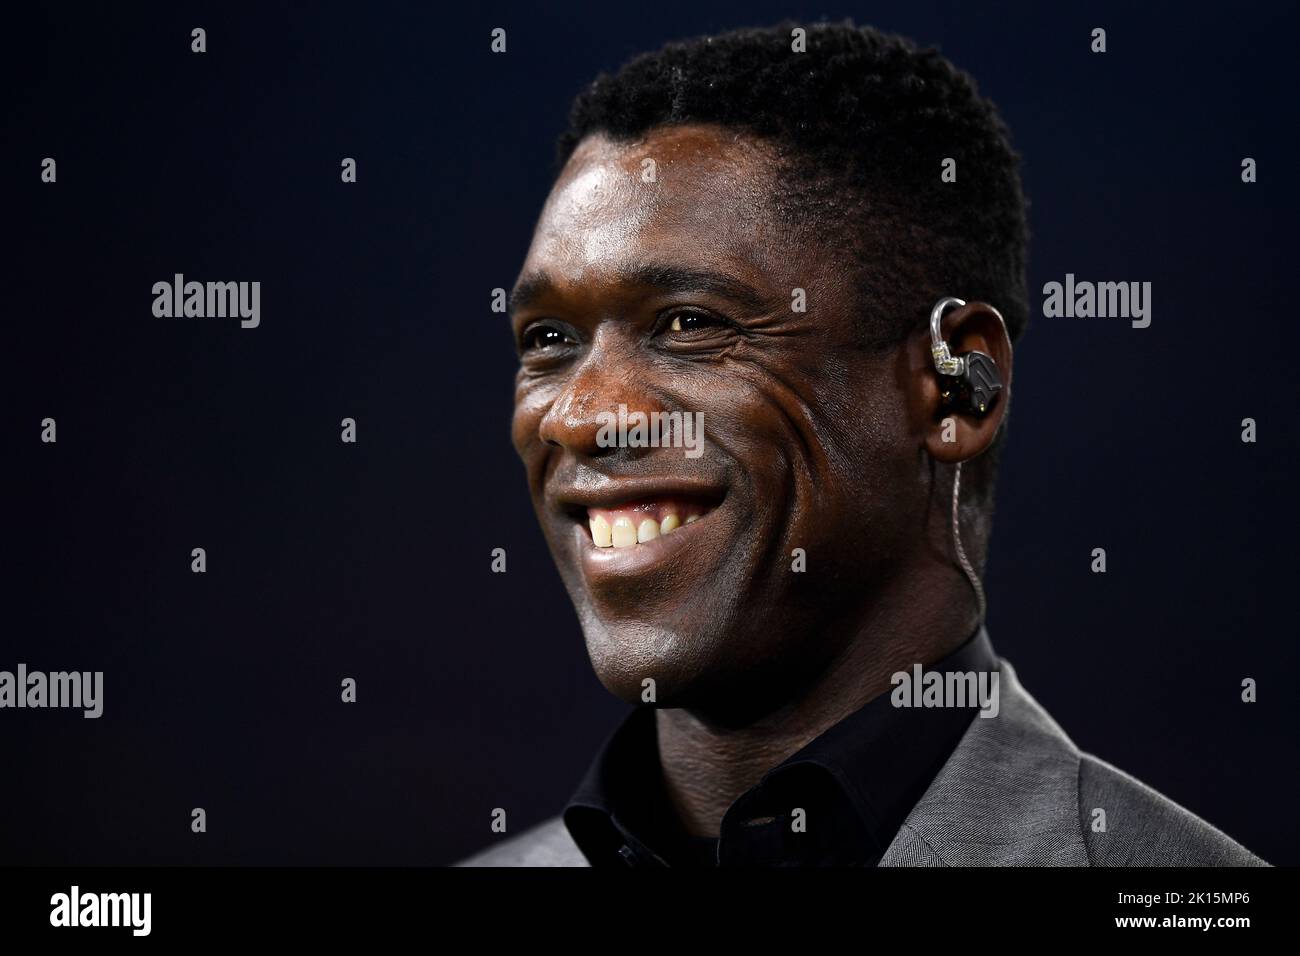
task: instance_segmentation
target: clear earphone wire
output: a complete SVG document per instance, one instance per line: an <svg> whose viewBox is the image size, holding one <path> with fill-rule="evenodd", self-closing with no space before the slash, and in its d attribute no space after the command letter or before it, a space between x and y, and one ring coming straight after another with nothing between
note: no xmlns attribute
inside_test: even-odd
<svg viewBox="0 0 1300 956"><path fill-rule="evenodd" d="M978 617L980 625L984 624L986 609L986 601L983 587L966 554L961 541L959 505L960 501L961 469L962 463L958 461L955 471L952 496L952 530L954 547L959 564L969 581L975 593L978 607Z"/></svg>

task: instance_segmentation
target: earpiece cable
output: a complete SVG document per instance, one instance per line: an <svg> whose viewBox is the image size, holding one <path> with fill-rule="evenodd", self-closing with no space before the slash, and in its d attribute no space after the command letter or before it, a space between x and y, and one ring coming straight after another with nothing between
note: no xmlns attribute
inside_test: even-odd
<svg viewBox="0 0 1300 956"><path fill-rule="evenodd" d="M983 625L986 612L986 601L983 586L966 555L961 541L959 507L962 463L958 461L955 471L952 496L952 528L954 548L960 565L975 593L977 601L979 623Z"/></svg>

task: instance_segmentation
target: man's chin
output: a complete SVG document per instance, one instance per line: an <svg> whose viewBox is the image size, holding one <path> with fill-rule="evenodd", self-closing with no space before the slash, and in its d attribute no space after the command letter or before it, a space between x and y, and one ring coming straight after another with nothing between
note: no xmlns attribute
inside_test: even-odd
<svg viewBox="0 0 1300 956"><path fill-rule="evenodd" d="M647 622L625 622L614 626L583 624L589 656L596 676L610 693L624 702L635 705L648 704L670 707L683 706L695 699L697 690L704 681L701 671L707 660L706 644L699 636L690 636Z"/></svg>

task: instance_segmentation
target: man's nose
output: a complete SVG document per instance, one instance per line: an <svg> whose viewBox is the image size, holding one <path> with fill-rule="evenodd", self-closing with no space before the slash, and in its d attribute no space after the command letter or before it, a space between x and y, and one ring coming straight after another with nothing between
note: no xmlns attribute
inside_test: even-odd
<svg viewBox="0 0 1300 956"><path fill-rule="evenodd" d="M629 354L632 349L629 343L612 343L598 336L588 353L571 373L563 388L540 421L539 436L542 441L586 457L608 456L618 450L617 436L621 405L623 419L637 411L648 416L666 409L645 377L646 367Z"/></svg>

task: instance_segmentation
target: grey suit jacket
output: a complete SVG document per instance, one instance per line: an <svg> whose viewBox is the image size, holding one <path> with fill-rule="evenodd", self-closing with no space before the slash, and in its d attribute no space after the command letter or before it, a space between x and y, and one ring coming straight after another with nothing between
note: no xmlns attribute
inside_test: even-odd
<svg viewBox="0 0 1300 956"><path fill-rule="evenodd" d="M1000 712L996 718L975 717L957 747L907 818L878 865L884 866L1262 866L1267 864L1210 824L1113 766L1079 750L1059 726L1020 684L1010 663L1001 660ZM460 862L457 866L516 867L589 866L558 816Z"/></svg>

